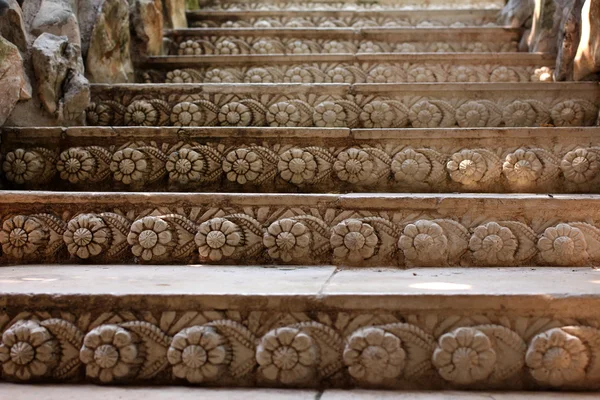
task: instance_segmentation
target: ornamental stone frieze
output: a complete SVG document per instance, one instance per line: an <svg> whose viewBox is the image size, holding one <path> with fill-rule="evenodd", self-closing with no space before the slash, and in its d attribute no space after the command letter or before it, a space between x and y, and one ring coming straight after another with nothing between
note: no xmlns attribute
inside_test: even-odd
<svg viewBox="0 0 600 400"><path fill-rule="evenodd" d="M103 312L78 309L29 310L18 313L0 314L0 362L3 380L22 383L53 382L83 382L114 385L158 383L175 385L293 387L334 387L460 389L590 389L598 387L599 322L549 316L479 314L466 312L459 314L425 312L404 314L396 311L373 313L320 311L291 313L281 310L196 310L192 309L170 310L162 306L153 310L121 309Z"/></svg>
<svg viewBox="0 0 600 400"><path fill-rule="evenodd" d="M599 128L581 128L565 137L549 128L478 130L482 138L470 139L471 130L442 131L435 134L428 130L414 130L410 136L399 130L248 128L243 137L235 137L240 128L75 128L64 131L68 141L57 138L64 132L54 129L5 129L1 151L3 158L1 175L8 189L56 189L84 191L197 191L324 192L480 192L597 193L600 176L600 144L595 136ZM192 120L202 113L191 102L185 108L180 104L178 118ZM380 109L392 115L391 109L374 103L372 116ZM276 120L288 109L282 107L269 118ZM98 140L98 132L113 136L110 140ZM299 113L290 113L290 121L299 118ZM154 140L157 133L165 140Z"/></svg>
<svg viewBox="0 0 600 400"><path fill-rule="evenodd" d="M87 124L98 126L267 126L278 127L419 128L565 126L588 126L597 124L600 89L596 83L460 84L453 83L440 85L410 84L340 84L323 86L226 84L214 85L127 85L111 86L95 85L92 90L93 104L87 109Z"/></svg>
<svg viewBox="0 0 600 400"><path fill-rule="evenodd" d="M176 264L219 263L243 265L270 264L423 267L459 266L600 266L600 228L599 217L593 198L555 198L541 196L439 195L299 195L291 197L268 195L160 194L149 197L145 194L81 194L75 199L67 193L48 193L6 192L0 200L2 264L49 263L172 263ZM309 164L300 154L290 162Z"/></svg>

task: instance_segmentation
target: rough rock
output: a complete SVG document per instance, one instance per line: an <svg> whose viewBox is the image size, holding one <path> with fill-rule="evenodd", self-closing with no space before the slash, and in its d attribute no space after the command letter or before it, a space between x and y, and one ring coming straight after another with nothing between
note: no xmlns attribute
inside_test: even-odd
<svg viewBox="0 0 600 400"><path fill-rule="evenodd" d="M89 85L83 75L83 64L79 47L69 42L68 38L64 36L59 37L48 33L44 33L36 39L33 45L32 58L37 85L39 99L48 112L54 115L61 121L70 119L68 115L62 114L65 103L71 111L68 113L73 114L81 107L85 108L89 102ZM81 103L77 105L73 104L74 98Z"/></svg>
<svg viewBox="0 0 600 400"><path fill-rule="evenodd" d="M31 32L37 36L43 33L50 33L59 36L66 36L70 43L81 45L79 25L76 14L71 0L42 0L40 7L32 23Z"/></svg>
<svg viewBox="0 0 600 400"><path fill-rule="evenodd" d="M503 25L517 28L522 27L527 27L531 26L534 8L535 4L533 0L509 0L501 12L498 19L498 23Z"/></svg>
<svg viewBox="0 0 600 400"><path fill-rule="evenodd" d="M6 7L4 10L0 10L0 35L18 47L20 51L25 52L27 49L27 36L21 8L16 0L4 0Z"/></svg>
<svg viewBox="0 0 600 400"><path fill-rule="evenodd" d="M130 18L132 18L132 30L135 40L135 46L132 48L137 51L140 56L153 56L161 54L163 38L163 22L162 5L161 0L130 0L131 6Z"/></svg>
<svg viewBox="0 0 600 400"><path fill-rule="evenodd" d="M580 39L581 31L581 12L584 0L575 0L571 5L563 10L563 17L560 25L561 27L558 36L558 52L556 62L556 67L554 73L554 80L559 81L572 80L573 72L573 63Z"/></svg>
<svg viewBox="0 0 600 400"><path fill-rule="evenodd" d="M86 76L92 83L123 83L133 80L133 66L130 54L129 7L128 0L105 0L97 17L90 38L86 59Z"/></svg>
<svg viewBox="0 0 600 400"><path fill-rule="evenodd" d="M535 5L534 16L532 24L532 28L528 38L528 47L530 52L545 52L556 55L557 51L557 39L559 29L557 19L562 19L562 12L557 11L557 0L535 0Z"/></svg>
<svg viewBox="0 0 600 400"><path fill-rule="evenodd" d="M31 87L24 72L23 65L23 60L17 47L4 38L0 36L0 127L4 124L19 100L26 100L31 98Z"/></svg>
<svg viewBox="0 0 600 400"><path fill-rule="evenodd" d="M574 61L574 80L582 80L591 75L600 73L600 0L586 0L582 9L582 34Z"/></svg>
<svg viewBox="0 0 600 400"><path fill-rule="evenodd" d="M186 8L186 0L164 0L165 12L166 18L166 22L168 27L174 29L180 29L188 27L187 20L185 12Z"/></svg>

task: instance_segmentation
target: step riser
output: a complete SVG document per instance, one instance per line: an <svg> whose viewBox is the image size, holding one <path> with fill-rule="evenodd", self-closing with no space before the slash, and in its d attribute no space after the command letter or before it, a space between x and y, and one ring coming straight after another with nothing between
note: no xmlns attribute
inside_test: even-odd
<svg viewBox="0 0 600 400"><path fill-rule="evenodd" d="M268 84L142 85L92 86L93 105L88 110L88 125L112 126L135 125L161 126L168 125L195 124L203 126L276 126L281 125L305 127L394 128L410 127L415 128L529 126L552 124L559 126L585 126L596 125L600 100L600 87L596 84L480 84L396 85L392 84L320 85ZM179 118L179 107L193 107L193 118ZM383 117L376 111L384 111Z"/></svg>
<svg viewBox="0 0 600 400"><path fill-rule="evenodd" d="M0 330L4 332L0 353L4 366L4 380L22 382L75 382L143 385L160 384L181 385L198 382L206 386L271 387L354 387L433 390L446 389L594 389L598 387L594 360L600 352L598 322L585 311L598 308L598 299L549 299L542 296L505 296L501 300L488 296L428 296L419 300L414 297L370 296L351 301L349 296L330 294L321 298L310 295L236 296L154 294L81 294L70 294L9 294L1 300L6 313L0 314ZM36 351L41 345L50 355L39 359L44 368L12 363L8 354L18 355L24 343L32 343ZM570 356L568 365L550 374L542 360L560 362L561 352ZM468 350L473 364L460 364L460 355ZM205 349L210 358L204 366L199 362ZM278 368L284 360L290 369L287 375ZM509 302L511 309L501 307L501 302ZM301 357L302 364L296 364L295 353ZM15 332L23 342L15 344Z"/></svg>
<svg viewBox="0 0 600 400"><path fill-rule="evenodd" d="M339 10L366 11L386 9L406 9L410 10L417 9L445 9L449 8L470 10L473 9L491 9L498 10L505 6L504 1L492 1L460 0L449 3L448 0L429 0L425 2L418 0L383 0L379 1L363 0L327 1L307 1L303 2L291 1L255 0L251 2L245 1L226 1L228 2L215 1L208 3L202 5L202 11L207 10L221 11L226 10L230 11L277 10L283 11L288 10Z"/></svg>
<svg viewBox="0 0 600 400"><path fill-rule="evenodd" d="M600 229L594 225L598 220L597 197L561 198L528 195L512 196L358 195L285 195L153 194L95 194L6 192L2 197L3 232L0 236L4 254L0 259L1 264L86 262L113 263L175 263L180 264L222 262L241 265L284 264L359 266L435 266L600 265ZM90 231L99 232L97 238Z"/></svg>
<svg viewBox="0 0 600 400"><path fill-rule="evenodd" d="M377 53L388 52L395 53L418 52L514 52L518 50L518 41L520 37L520 30L499 28L458 28L454 29L374 28L320 28L304 29L300 28L274 29L235 28L231 29L211 28L197 28L195 29L168 31L167 36L175 42L171 54L186 55L194 55L279 54L359 53Z"/></svg>
<svg viewBox="0 0 600 400"><path fill-rule="evenodd" d="M3 166L7 189L33 189L111 191L197 191L234 192L247 191L294 193L300 190L306 192L483 192L600 193L600 128L554 128L478 130L418 130L409 132L398 130L371 130L278 128L82 128L52 129L5 129L1 139L3 160L10 160ZM111 168L117 166L120 152L126 148L139 150L148 167L139 180L124 184ZM285 178L287 153L307 151L316 162L315 176L297 182ZM519 151L530 152L539 164L529 181L515 180L511 161ZM15 174L11 162L24 152L44 167L27 176ZM202 165L194 174L187 170L179 174L175 166L183 149L190 150ZM254 165L250 171L235 173L234 163L252 157ZM423 173L409 167L412 159L422 160ZM353 160L358 160L359 170L352 169ZM86 165L83 169L79 160L85 160Z"/></svg>

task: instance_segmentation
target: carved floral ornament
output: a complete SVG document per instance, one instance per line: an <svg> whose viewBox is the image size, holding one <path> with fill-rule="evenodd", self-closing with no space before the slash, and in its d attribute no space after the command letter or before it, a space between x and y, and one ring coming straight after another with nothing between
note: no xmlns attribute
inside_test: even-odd
<svg viewBox="0 0 600 400"><path fill-rule="evenodd" d="M227 319L207 319L197 312L183 313L178 324L175 312L165 312L159 323L131 318L112 317L111 322L77 326L65 319L17 319L4 326L0 342L0 364L4 380L22 382L51 381L71 381L81 379L107 384L154 382L224 386L234 380L252 385L256 382L266 386L310 387L325 385L339 385L341 376L360 386L400 388L407 384L440 387L477 388L489 383L495 387L510 386L518 375L531 386L560 388L590 388L597 384L595 359L600 330L587 326L566 326L553 322L522 319L532 329L515 331L506 326L491 323L483 325L463 325L439 319L441 329L426 328L408 323L394 322L388 324L342 329L311 320L293 324L280 324L256 334L242 323Z"/></svg>
<svg viewBox="0 0 600 400"><path fill-rule="evenodd" d="M445 99L414 97L415 101L390 99L368 96L363 100L354 97L330 96L317 96L315 100L302 97L280 96L257 97L252 94L230 96L209 100L210 94L179 96L180 102L176 101L177 96L170 96L168 101L158 99L150 100L134 100L126 106L117 101L97 99L88 109L88 125L93 126L237 126L324 127L373 128L401 128L406 127L423 128L472 127L521 127L554 125L559 126L590 126L596 123L598 107L590 101L582 99L557 99L550 103L533 99L470 100L466 98ZM341 68L333 69L334 83L357 83L350 71ZM304 78L300 77L294 81L305 82ZM8 161L14 165L17 157ZM226 76L227 72L221 71L221 75Z"/></svg>
<svg viewBox="0 0 600 400"><path fill-rule="evenodd" d="M362 187L386 185L397 191L417 190L464 189L486 191L521 191L547 187L559 187L566 192L589 190L600 175L599 148L576 148L558 153L540 148L528 147L507 150L467 149L445 154L430 148L395 147L393 152L385 152L386 145L331 148L268 144L226 147L222 145L190 143L163 144L135 142L116 149L97 146L71 147L58 154L46 148L18 149L6 153L3 166L5 179L16 185L38 187L49 184L52 179L59 178L67 184L80 185L108 181L111 176L114 184L137 190L162 181L183 188L222 184L245 185L286 185L305 186L334 183ZM26 155L28 161L22 165L32 170L24 172L17 160ZM432 115L423 108L427 116L414 116L425 120Z"/></svg>
<svg viewBox="0 0 600 400"><path fill-rule="evenodd" d="M313 264L358 265L436 266L473 265L482 266L557 265L561 266L596 265L600 264L600 228L584 222L545 224L535 230L523 222L502 220L472 223L467 226L451 219L422 219L401 223L357 210L354 217L328 222L314 215L289 212L287 217L272 221L267 219L261 222L242 211L229 214L213 209L219 216L195 222L191 216L154 211L135 218L133 213L112 212L79 214L66 221L51 214L17 215L4 218L0 232L1 262L6 263L56 262L70 256L72 261L121 262L153 263L158 262L188 263L193 261L241 264L252 262ZM331 209L327 215L339 214L340 210Z"/></svg>

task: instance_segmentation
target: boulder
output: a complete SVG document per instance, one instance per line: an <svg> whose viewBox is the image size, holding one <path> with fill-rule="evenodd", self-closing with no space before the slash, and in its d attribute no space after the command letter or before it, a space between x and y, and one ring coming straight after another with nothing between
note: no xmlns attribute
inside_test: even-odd
<svg viewBox="0 0 600 400"><path fill-rule="evenodd" d="M4 2L3 10L0 11L0 35L15 45L22 52L26 52L28 44L27 34L21 8L16 0L0 0L0 1Z"/></svg>
<svg viewBox="0 0 600 400"><path fill-rule="evenodd" d="M133 66L130 53L129 8L128 0L104 0L98 13L91 33L86 58L86 75L90 82L99 83L125 83L133 80Z"/></svg>
<svg viewBox="0 0 600 400"><path fill-rule="evenodd" d="M166 23L169 28L174 29L182 29L188 27L186 13L186 0L164 0L165 11L166 19Z"/></svg>
<svg viewBox="0 0 600 400"><path fill-rule="evenodd" d="M84 69L79 46L72 44L66 36L56 36L45 32L37 38L33 44L32 53L32 59L37 85L37 91L39 99L46 110L60 121L69 121L72 114L77 113L77 109L81 107L85 109L89 103L89 84L83 75ZM74 98L80 102L77 106L72 103ZM65 103L67 106L69 115L65 115Z"/></svg>
<svg viewBox="0 0 600 400"><path fill-rule="evenodd" d="M130 15L132 26L131 30L135 38L135 46L132 48L137 52L139 56L154 56L162 54L163 32L163 21L162 4L161 0L129 0L132 2Z"/></svg>
<svg viewBox="0 0 600 400"><path fill-rule="evenodd" d="M575 0L570 7L566 7L563 11L564 12L558 36L558 52L556 60L556 66L554 72L554 80L559 81L572 80L573 74L573 63L580 39L581 29L581 12L584 0Z"/></svg>
<svg viewBox="0 0 600 400"><path fill-rule="evenodd" d="M18 101L23 100L31 99L31 87L24 72L23 65L23 61L18 48L0 35L0 126L2 126L9 117Z"/></svg>
<svg viewBox="0 0 600 400"><path fill-rule="evenodd" d="M575 80L580 80L588 78L595 78L597 81L600 70L600 0L586 0L582 8L582 32L581 37L574 61L574 71L573 76Z"/></svg>
<svg viewBox="0 0 600 400"><path fill-rule="evenodd" d="M498 23L504 26L508 26L516 28L526 27L530 27L532 20L535 4L534 0L508 0L505 6L502 10L498 18Z"/></svg>
<svg viewBox="0 0 600 400"><path fill-rule="evenodd" d="M50 33L59 36L66 36L71 43L81 45L79 25L72 0L42 0L39 8L31 26L31 31L36 37L44 33Z"/></svg>

